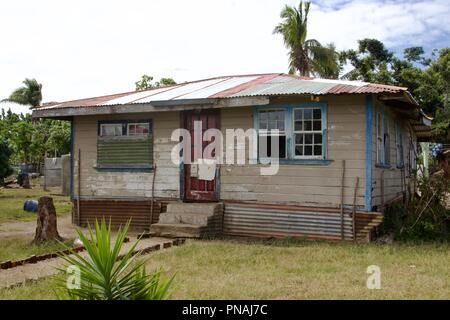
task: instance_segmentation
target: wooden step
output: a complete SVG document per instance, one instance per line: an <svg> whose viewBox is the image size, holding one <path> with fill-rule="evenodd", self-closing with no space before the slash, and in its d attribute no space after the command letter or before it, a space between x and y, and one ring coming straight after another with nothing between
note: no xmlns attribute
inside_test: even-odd
<svg viewBox="0 0 450 320"><path fill-rule="evenodd" d="M166 213L185 214L185 213L202 214L207 214L211 215L218 214L223 214L223 203L181 203L177 202L175 203L170 203L167 205L167 209Z"/></svg>
<svg viewBox="0 0 450 320"><path fill-rule="evenodd" d="M168 224L187 224L203 226L207 226L208 222L212 220L213 214L186 213L162 213L159 218L159 223Z"/></svg>
<svg viewBox="0 0 450 320"><path fill-rule="evenodd" d="M188 224L179 224L161 223L157 223L150 226L150 231L153 232L157 236L173 237L194 238L200 238L202 234L203 227L198 225Z"/></svg>

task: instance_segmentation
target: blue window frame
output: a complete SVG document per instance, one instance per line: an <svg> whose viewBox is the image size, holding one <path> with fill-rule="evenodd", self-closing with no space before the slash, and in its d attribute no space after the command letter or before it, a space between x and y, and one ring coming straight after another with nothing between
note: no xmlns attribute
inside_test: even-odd
<svg viewBox="0 0 450 320"><path fill-rule="evenodd" d="M254 107L254 127L258 133L258 158L259 162L271 156L270 151L266 153L263 146L261 146L261 141L264 141L263 145L269 145L271 142L265 141L265 137L273 137L269 130L278 129L277 137L279 142L279 163L328 164L332 161L327 159L327 105L324 103L301 103L299 104L284 104L259 107Z"/></svg>

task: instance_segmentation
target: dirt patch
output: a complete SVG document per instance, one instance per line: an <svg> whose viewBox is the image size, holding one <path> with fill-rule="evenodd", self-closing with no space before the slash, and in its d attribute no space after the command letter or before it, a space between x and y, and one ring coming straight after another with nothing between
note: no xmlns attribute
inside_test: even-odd
<svg viewBox="0 0 450 320"><path fill-rule="evenodd" d="M28 238L32 240L34 236L36 228L36 221L28 221L24 222L9 222L0 224L0 240L5 239L21 238L22 239ZM65 238L72 238L76 237L76 233L75 228L71 221L72 220L71 216L65 216L61 217L58 217L58 230L61 236Z"/></svg>

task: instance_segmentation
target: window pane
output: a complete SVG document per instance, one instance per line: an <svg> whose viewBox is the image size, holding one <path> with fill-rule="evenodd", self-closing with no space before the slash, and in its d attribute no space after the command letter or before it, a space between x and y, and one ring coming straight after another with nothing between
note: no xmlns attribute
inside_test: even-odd
<svg viewBox="0 0 450 320"><path fill-rule="evenodd" d="M260 120L267 120L268 118L268 113L266 112L260 112Z"/></svg>
<svg viewBox="0 0 450 320"><path fill-rule="evenodd" d="M148 124L138 124L140 125L136 125L136 133L143 134L148 134L149 132L149 128Z"/></svg>
<svg viewBox="0 0 450 320"><path fill-rule="evenodd" d="M303 140L304 135L302 134L296 134L295 137L295 144L303 144L304 138Z"/></svg>
<svg viewBox="0 0 450 320"><path fill-rule="evenodd" d="M274 120L269 120L268 125L268 129L272 130L277 128L276 123L276 121Z"/></svg>
<svg viewBox="0 0 450 320"><path fill-rule="evenodd" d="M322 144L322 134L314 134L314 144Z"/></svg>
<svg viewBox="0 0 450 320"><path fill-rule="evenodd" d="M273 119L278 120L284 120L284 113L282 112L277 111L279 112L274 112L273 115Z"/></svg>
<svg viewBox="0 0 450 320"><path fill-rule="evenodd" d="M128 125L128 135L132 136L141 135L147 135L149 132L149 124L147 123L131 123L129 124Z"/></svg>
<svg viewBox="0 0 450 320"><path fill-rule="evenodd" d="M285 131L285 125L284 120L280 121L277 121L277 129L281 131Z"/></svg>
<svg viewBox="0 0 450 320"><path fill-rule="evenodd" d="M313 135L311 134L305 134L305 144L311 144L313 143L312 139Z"/></svg>
<svg viewBox="0 0 450 320"><path fill-rule="evenodd" d="M296 146L295 149L295 155L298 156L303 156L303 146Z"/></svg>
<svg viewBox="0 0 450 320"><path fill-rule="evenodd" d="M259 156L265 158L267 157L286 158L286 136L259 136ZM272 140L273 138L273 143L277 143L278 145L278 155L275 154L275 148L273 152L272 151Z"/></svg>
<svg viewBox="0 0 450 320"><path fill-rule="evenodd" d="M269 129L268 128L268 124L267 121L264 121L260 122L259 128L265 130Z"/></svg>
<svg viewBox="0 0 450 320"><path fill-rule="evenodd" d="M306 156L310 156L314 155L312 153L312 146L309 146L305 145L304 150L304 155Z"/></svg>
<svg viewBox="0 0 450 320"><path fill-rule="evenodd" d="M101 136L121 136L122 134L122 125L120 124L102 124L101 127Z"/></svg>
<svg viewBox="0 0 450 320"><path fill-rule="evenodd" d="M319 120L315 120L313 123L313 130L316 131L320 131L321 129L321 121Z"/></svg>
<svg viewBox="0 0 450 320"><path fill-rule="evenodd" d="M312 121L304 121L304 131L312 131Z"/></svg>
<svg viewBox="0 0 450 320"><path fill-rule="evenodd" d="M321 110L319 109L314 109L313 114L314 119L319 120L321 119Z"/></svg>
<svg viewBox="0 0 450 320"><path fill-rule="evenodd" d="M320 145L315 145L314 148L314 155L317 156L318 156L322 155L322 146Z"/></svg>
<svg viewBox="0 0 450 320"><path fill-rule="evenodd" d="M297 131L302 131L303 129L302 121L296 121L295 124L295 126L294 130Z"/></svg>
<svg viewBox="0 0 450 320"><path fill-rule="evenodd" d="M294 111L294 119L297 120L302 120L303 116L302 114L302 110L300 109L298 109Z"/></svg>
<svg viewBox="0 0 450 320"><path fill-rule="evenodd" d="M305 120L309 120L312 119L312 111L314 110L310 109L304 109L304 118Z"/></svg>

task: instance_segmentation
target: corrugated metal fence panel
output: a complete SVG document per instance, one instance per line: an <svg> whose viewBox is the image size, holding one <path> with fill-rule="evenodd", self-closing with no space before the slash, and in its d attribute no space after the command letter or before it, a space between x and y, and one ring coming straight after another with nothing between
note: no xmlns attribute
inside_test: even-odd
<svg viewBox="0 0 450 320"><path fill-rule="evenodd" d="M259 236L263 237L274 236L291 236L331 239L341 239L341 217L339 213L321 212L312 212L287 210L279 208L269 208L240 205L238 204L226 204L225 206L223 230L224 234L246 236ZM352 219L349 213L344 213L344 236L346 240L353 240Z"/></svg>
<svg viewBox="0 0 450 320"><path fill-rule="evenodd" d="M102 165L119 164L131 165L136 164L152 164L153 154L152 134L150 134L146 137L135 138L125 137L103 138L99 136L97 144L97 150L98 164Z"/></svg>
<svg viewBox="0 0 450 320"><path fill-rule="evenodd" d="M80 226L86 226L89 224L93 225L96 219L100 220L104 217L108 222L110 218L112 225L116 228L127 223L131 218L131 227L136 230L142 230L149 229L150 223L151 201L146 201L138 200L134 201L118 200L80 200ZM161 210L161 204L158 202L154 202L153 209L152 223L156 223L159 221L159 217ZM77 213L77 201L74 201L73 209L74 223L77 219L75 217Z"/></svg>

